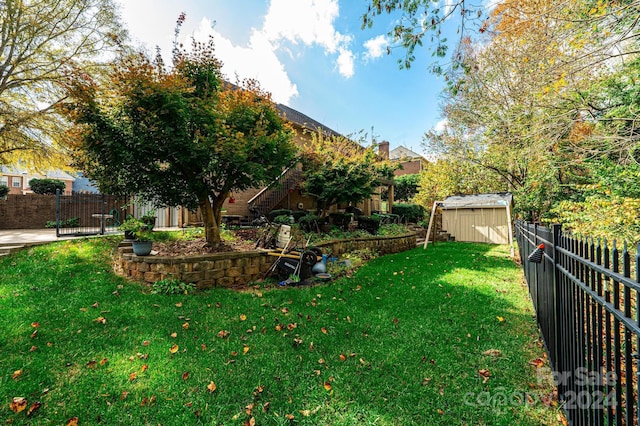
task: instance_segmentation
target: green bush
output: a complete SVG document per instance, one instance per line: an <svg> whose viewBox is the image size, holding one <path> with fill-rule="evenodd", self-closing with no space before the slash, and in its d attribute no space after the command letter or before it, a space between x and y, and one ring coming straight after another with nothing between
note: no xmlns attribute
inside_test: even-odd
<svg viewBox="0 0 640 426"><path fill-rule="evenodd" d="M191 283L185 283L181 281L176 279L171 278L169 279L164 279L156 282L152 284L152 293L157 294L173 295L178 294L187 294L195 289L195 284Z"/></svg>
<svg viewBox="0 0 640 426"><path fill-rule="evenodd" d="M331 224L336 226L341 229L346 230L353 217L353 213L343 213L335 212L329 214L329 219Z"/></svg>
<svg viewBox="0 0 640 426"><path fill-rule="evenodd" d="M64 192L66 186L64 182L60 180L52 179L40 179L34 178L29 181L29 185L31 189L35 194L48 195L55 195L58 188L62 192Z"/></svg>
<svg viewBox="0 0 640 426"><path fill-rule="evenodd" d="M300 218L298 223L301 229L306 232L317 232L320 226L325 223L325 219L319 217L315 215L310 214Z"/></svg>
<svg viewBox="0 0 640 426"><path fill-rule="evenodd" d="M60 228L74 228L79 227L80 219L79 217L74 217L60 222ZM56 228L56 221L47 221L45 225L45 228Z"/></svg>
<svg viewBox="0 0 640 426"><path fill-rule="evenodd" d="M293 216L289 215L281 215L277 216L272 220L274 223L288 225L295 223Z"/></svg>
<svg viewBox="0 0 640 426"><path fill-rule="evenodd" d="M381 219L377 216L358 216L358 228L366 231L371 234L377 234L380 224Z"/></svg>
<svg viewBox="0 0 640 426"><path fill-rule="evenodd" d="M267 215L267 219L268 217L269 221L273 222L277 216L281 216L284 215L288 216L292 214L292 211L288 209L277 209L270 211Z"/></svg>
<svg viewBox="0 0 640 426"><path fill-rule="evenodd" d="M8 186L0 184L0 198L7 196L10 190L10 189Z"/></svg>
<svg viewBox="0 0 640 426"><path fill-rule="evenodd" d="M294 217L295 222L299 222L299 220L303 217L307 216L309 213L305 211L293 211L290 215Z"/></svg>
<svg viewBox="0 0 640 426"><path fill-rule="evenodd" d="M398 203L393 205L393 213L399 215L402 219L403 222L409 222L416 223L423 219L426 213L426 212L423 206L416 204L402 203Z"/></svg>

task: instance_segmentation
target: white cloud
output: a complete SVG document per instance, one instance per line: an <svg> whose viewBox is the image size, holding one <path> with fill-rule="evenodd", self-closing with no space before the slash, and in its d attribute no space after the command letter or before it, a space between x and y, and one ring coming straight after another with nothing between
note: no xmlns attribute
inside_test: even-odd
<svg viewBox="0 0 640 426"><path fill-rule="evenodd" d="M380 35L372 39L367 40L363 45L367 50L364 55L365 59L375 59L383 56L386 51L389 41L385 35Z"/></svg>
<svg viewBox="0 0 640 426"><path fill-rule="evenodd" d="M337 60L337 64L338 68L340 74L346 78L351 78L354 74L354 56L352 52L348 50L343 48L339 48L339 55Z"/></svg>
<svg viewBox="0 0 640 426"><path fill-rule="evenodd" d="M446 118L437 122L435 126L434 125L433 130L437 132L437 133L441 133L447 128L448 124L448 120Z"/></svg>
<svg viewBox="0 0 640 426"><path fill-rule="evenodd" d="M222 71L230 81L235 81L236 74L239 78L253 78L259 81L262 87L271 93L275 102L287 104L291 98L297 96L298 92L296 85L292 83L283 65L276 56L273 44L260 32L254 30L247 46L236 46L227 38L213 29L209 20L203 17L198 28L193 35L196 40L206 40L211 33L215 38L216 55L223 63Z"/></svg>
<svg viewBox="0 0 640 426"><path fill-rule="evenodd" d="M315 44L322 46L327 53L334 53L341 47L345 47L351 40L350 36L344 35L335 30L333 23L339 14L338 0L272 0L262 30L270 40L277 42L278 40L283 39L296 43L300 41L308 46Z"/></svg>

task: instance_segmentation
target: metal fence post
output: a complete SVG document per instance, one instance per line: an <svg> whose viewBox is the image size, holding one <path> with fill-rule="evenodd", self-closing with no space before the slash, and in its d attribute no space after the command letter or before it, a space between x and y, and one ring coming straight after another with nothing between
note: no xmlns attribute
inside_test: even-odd
<svg viewBox="0 0 640 426"><path fill-rule="evenodd" d="M555 342L555 353L551 354L553 366L554 370L558 372L564 371L564 364L560 356L562 340L562 319L561 300L562 294L560 286L561 286L560 272L558 267L559 261L559 252L558 247L560 243L562 228L560 224L552 224L553 248L553 284L554 312L555 316L554 320ZM564 384L561 379L558 383L558 397L560 401L564 398Z"/></svg>
<svg viewBox="0 0 640 426"><path fill-rule="evenodd" d="M60 219L61 221L60 215L61 217L60 208L60 189L56 187L56 237L60 237Z"/></svg>

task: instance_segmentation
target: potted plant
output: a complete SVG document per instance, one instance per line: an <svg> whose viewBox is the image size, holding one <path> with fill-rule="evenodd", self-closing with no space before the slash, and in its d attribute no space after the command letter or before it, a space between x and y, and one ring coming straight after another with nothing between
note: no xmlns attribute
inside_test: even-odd
<svg viewBox="0 0 640 426"><path fill-rule="evenodd" d="M133 235L132 247L135 254L139 256L146 256L150 254L152 247L152 242L150 238L151 231L148 224L139 219L130 216L120 225L119 229L125 232L125 234Z"/></svg>
<svg viewBox="0 0 640 426"><path fill-rule="evenodd" d="M148 228L149 231L152 231L155 225L156 217L156 210L155 208L145 213L142 217L141 215L140 220L146 224Z"/></svg>
<svg viewBox="0 0 640 426"><path fill-rule="evenodd" d="M1 184L0 185L0 199L2 200L6 199L7 196L10 190L8 186Z"/></svg>

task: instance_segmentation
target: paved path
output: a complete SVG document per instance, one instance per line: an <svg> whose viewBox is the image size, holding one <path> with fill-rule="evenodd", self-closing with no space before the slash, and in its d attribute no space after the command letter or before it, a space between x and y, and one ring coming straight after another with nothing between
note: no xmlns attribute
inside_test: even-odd
<svg viewBox="0 0 640 426"><path fill-rule="evenodd" d="M14 245L34 243L43 243L74 238L73 236L68 237L56 238L56 229L13 229L11 230L0 230L0 245Z"/></svg>

